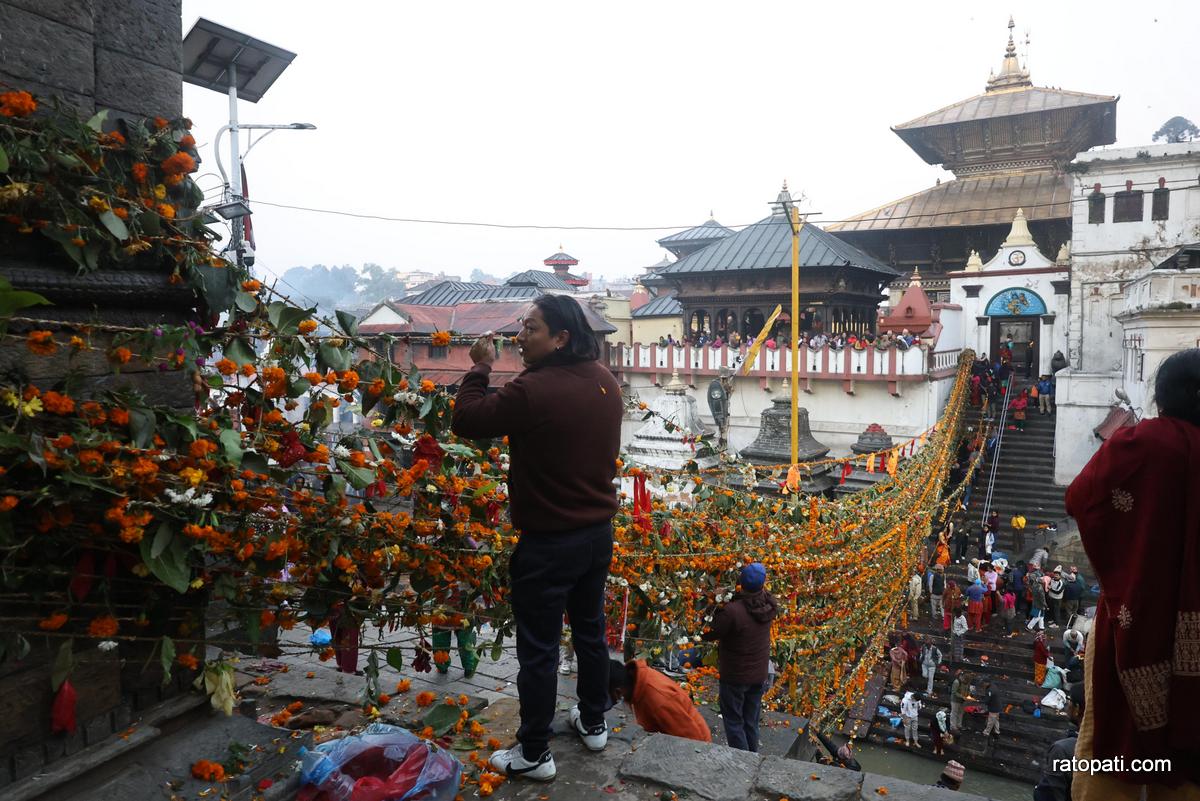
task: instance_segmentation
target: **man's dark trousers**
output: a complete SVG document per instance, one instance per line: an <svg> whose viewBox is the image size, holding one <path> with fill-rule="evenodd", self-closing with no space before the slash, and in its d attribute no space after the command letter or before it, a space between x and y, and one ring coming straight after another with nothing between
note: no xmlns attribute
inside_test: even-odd
<svg viewBox="0 0 1200 801"><path fill-rule="evenodd" d="M764 684L732 684L721 681L719 685L719 702L727 743L732 748L754 752L759 751L759 740L758 736L761 705L764 688Z"/></svg>
<svg viewBox="0 0 1200 801"><path fill-rule="evenodd" d="M510 561L511 597L516 625L516 640L519 669L517 684L520 702L521 724L516 736L527 759L535 760L546 751L556 707L559 651L564 610L569 616L578 669L577 693L583 726L601 724L608 701L608 652L605 639L604 593L613 547L611 521L566 532L523 533Z"/></svg>

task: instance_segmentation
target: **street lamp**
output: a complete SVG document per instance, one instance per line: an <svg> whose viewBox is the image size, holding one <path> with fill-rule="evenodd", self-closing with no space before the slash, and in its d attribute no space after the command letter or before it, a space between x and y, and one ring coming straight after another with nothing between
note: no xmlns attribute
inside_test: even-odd
<svg viewBox="0 0 1200 801"><path fill-rule="evenodd" d="M790 446L791 464L798 464L798 409L799 399L798 366L800 356L799 345L799 287L800 283L799 266L799 243L802 224L800 220L798 207L796 207L785 180L782 188L776 200L770 204L774 212L786 217L790 225L792 238L791 261L791 394Z"/></svg>
<svg viewBox="0 0 1200 801"><path fill-rule="evenodd" d="M185 37L183 43L183 81L229 95L230 122L219 130L214 145L219 170L225 182L225 198L214 210L234 225L230 246L234 249L239 267L243 262L243 231L250 209L246 202L242 180L242 166L244 155L239 153L241 129L267 131L247 146L247 151L274 129L313 130L317 126L307 123L240 125L238 119L238 98L257 103L292 61L296 54L200 17ZM231 131L230 150L232 176L227 175L220 158L219 139L227 131Z"/></svg>

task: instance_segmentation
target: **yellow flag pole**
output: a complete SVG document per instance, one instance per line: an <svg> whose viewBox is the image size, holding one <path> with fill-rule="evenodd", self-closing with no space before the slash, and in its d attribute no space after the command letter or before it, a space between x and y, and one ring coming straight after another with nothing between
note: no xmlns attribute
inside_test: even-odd
<svg viewBox="0 0 1200 801"><path fill-rule="evenodd" d="M790 220L792 231L791 278L791 443L791 464L798 464L798 407L799 397L798 374L798 362L800 357L799 342L799 286L800 282L799 269L799 236L800 228L798 207L792 206Z"/></svg>
<svg viewBox="0 0 1200 801"><path fill-rule="evenodd" d="M782 305L777 305L748 350L746 358L742 370L743 375L747 375L751 369L754 361L758 354L763 344L768 337L772 327L782 311Z"/></svg>

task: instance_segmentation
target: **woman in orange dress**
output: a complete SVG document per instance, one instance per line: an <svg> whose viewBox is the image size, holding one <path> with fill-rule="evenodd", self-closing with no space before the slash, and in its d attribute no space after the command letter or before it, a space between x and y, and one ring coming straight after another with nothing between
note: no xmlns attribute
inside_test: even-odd
<svg viewBox="0 0 1200 801"><path fill-rule="evenodd" d="M939 564L944 567L950 563L951 559L949 547L945 532L938 534L938 540L935 552L934 560L935 564Z"/></svg>

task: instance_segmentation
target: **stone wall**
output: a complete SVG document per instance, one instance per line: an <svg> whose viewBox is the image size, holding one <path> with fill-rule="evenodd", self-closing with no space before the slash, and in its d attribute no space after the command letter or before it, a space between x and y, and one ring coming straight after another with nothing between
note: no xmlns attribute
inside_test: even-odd
<svg viewBox="0 0 1200 801"><path fill-rule="evenodd" d="M100 109L109 108L118 116L177 116L182 113L181 54L181 0L0 0L0 82L45 97L56 95L88 115Z"/></svg>

